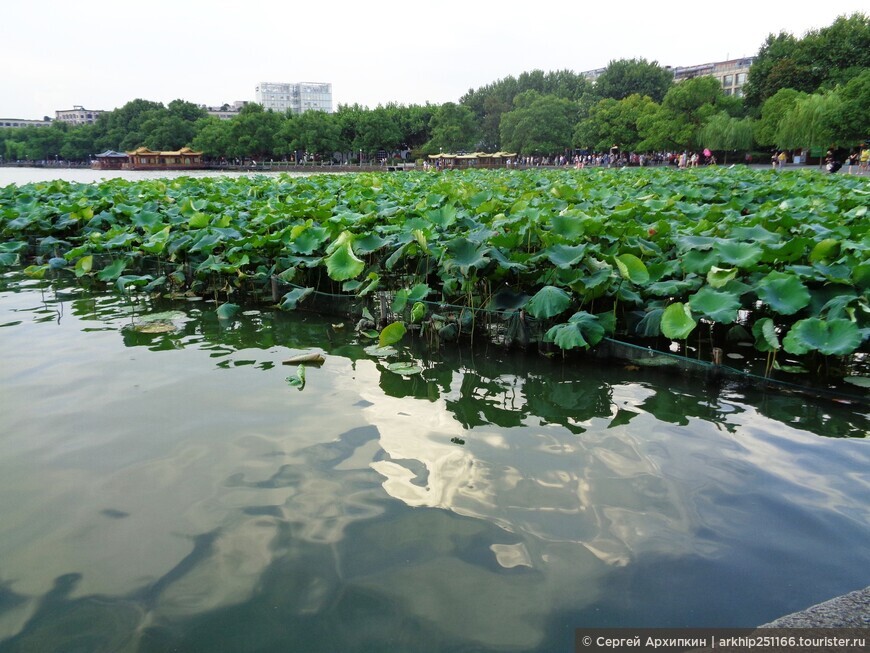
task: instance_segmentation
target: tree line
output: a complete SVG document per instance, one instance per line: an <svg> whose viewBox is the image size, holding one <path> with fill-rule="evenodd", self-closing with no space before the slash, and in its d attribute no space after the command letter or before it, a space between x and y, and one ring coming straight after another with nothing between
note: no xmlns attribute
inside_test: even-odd
<svg viewBox="0 0 870 653"><path fill-rule="evenodd" d="M415 158L429 153L469 151L509 151L524 155L552 155L574 150L607 151L615 145L623 151L646 152L709 148L716 151L853 146L870 136L870 21L863 13L837 18L831 25L797 37L787 33L771 34L760 48L749 73L744 97L727 96L716 78L698 77L674 84L672 71L641 58L611 61L594 83L571 70L524 72L469 91L457 101L442 104L377 106L340 105L334 113L314 112L279 114L249 103L232 120L220 120L190 102L176 100L167 104L138 99L100 116L93 125L71 126L55 121L52 126L0 130L0 155L6 160L85 160L104 149L131 150L141 146L154 150L175 150L188 145L212 159L293 159L302 156L329 159L338 152L345 161L401 152Z"/></svg>

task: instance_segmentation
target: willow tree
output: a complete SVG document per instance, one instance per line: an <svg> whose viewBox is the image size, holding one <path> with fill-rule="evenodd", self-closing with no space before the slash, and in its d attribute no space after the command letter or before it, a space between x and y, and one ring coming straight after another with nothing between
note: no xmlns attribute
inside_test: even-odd
<svg viewBox="0 0 870 653"><path fill-rule="evenodd" d="M825 148L833 145L835 135L834 122L839 112L839 108L842 101L839 95L833 92L811 94L797 100L791 110L787 112L780 122L776 135L776 146L781 149L796 149L820 147Z"/></svg>
<svg viewBox="0 0 870 653"><path fill-rule="evenodd" d="M724 111L709 118L702 128L699 134L699 142L709 149L724 152L723 163L727 163L727 153L730 151L750 149L753 145L754 121L750 118L740 119L730 116Z"/></svg>

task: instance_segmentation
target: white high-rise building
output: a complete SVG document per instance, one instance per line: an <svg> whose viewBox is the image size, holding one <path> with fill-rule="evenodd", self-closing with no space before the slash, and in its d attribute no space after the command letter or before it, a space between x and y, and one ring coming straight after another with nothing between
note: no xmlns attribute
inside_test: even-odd
<svg viewBox="0 0 870 653"><path fill-rule="evenodd" d="M332 83L303 82L295 83L279 83L261 82L256 88L255 94L256 102L262 105L265 109L283 113L290 111L297 114L310 110L317 110L332 113Z"/></svg>

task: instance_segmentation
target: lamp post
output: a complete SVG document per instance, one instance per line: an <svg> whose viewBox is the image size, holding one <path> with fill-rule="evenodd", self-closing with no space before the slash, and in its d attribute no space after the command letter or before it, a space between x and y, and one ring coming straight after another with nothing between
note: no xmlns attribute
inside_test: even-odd
<svg viewBox="0 0 870 653"><path fill-rule="evenodd" d="M359 166L361 169L362 165L362 150L360 147L359 154Z"/></svg>

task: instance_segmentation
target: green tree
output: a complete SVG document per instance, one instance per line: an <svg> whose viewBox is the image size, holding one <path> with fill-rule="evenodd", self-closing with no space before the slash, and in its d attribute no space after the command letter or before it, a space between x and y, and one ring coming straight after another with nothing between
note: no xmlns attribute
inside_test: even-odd
<svg viewBox="0 0 870 653"><path fill-rule="evenodd" d="M782 119L777 132L776 143L780 149L792 149L821 147L825 148L835 144L835 134L834 123L840 109L841 99L839 95L833 92L817 93L798 99L792 108Z"/></svg>
<svg viewBox="0 0 870 653"><path fill-rule="evenodd" d="M148 134L143 128L143 124L154 117L155 113L165 109L163 104L142 99L136 99L127 103L122 107L100 115L95 123L96 145L98 150L112 149L117 150L132 150L143 145Z"/></svg>
<svg viewBox="0 0 870 653"><path fill-rule="evenodd" d="M754 119L747 117L741 119L731 116L726 112L722 111L709 118L701 129L699 135L699 144L712 150L724 152L723 163L727 163L727 152L750 149L753 145Z"/></svg>
<svg viewBox="0 0 870 653"><path fill-rule="evenodd" d="M56 121L51 127L28 127L22 130L21 134L24 138L26 145L26 158L33 160L48 160L59 156L64 142L68 125Z"/></svg>
<svg viewBox="0 0 870 653"><path fill-rule="evenodd" d="M640 117L638 121L638 129L643 140L639 146L643 151L658 150L671 150L698 147L700 129L708 119L720 111L724 111L730 115L740 114L741 104L739 99L724 95L718 80L712 77L703 76L690 79L675 85L670 89L657 109Z"/></svg>
<svg viewBox="0 0 870 653"><path fill-rule="evenodd" d="M756 124L755 139L760 146L773 146L776 142L776 136L782 119L793 107L796 102L807 94L788 88L784 88L779 90L765 101L761 110L761 117Z"/></svg>
<svg viewBox="0 0 870 653"><path fill-rule="evenodd" d="M799 40L788 33L770 34L761 47L751 67L745 91L747 105L758 109L781 88L789 88L811 94L819 89L832 89L838 84L844 84L870 67L870 18L861 12L847 16L840 16L829 26L809 32Z"/></svg>
<svg viewBox="0 0 870 653"><path fill-rule="evenodd" d="M595 92L603 98L609 98L620 100L632 95L648 96L656 102L661 102L667 92L673 84L673 73L663 68L655 61L649 62L644 58L638 59L624 59L611 61L595 82Z"/></svg>
<svg viewBox="0 0 870 653"><path fill-rule="evenodd" d="M638 130L638 122L642 116L652 114L658 107L654 101L648 97L635 94L620 100L609 98L602 99L590 110L589 117L580 121L575 128L573 141L576 146L597 151L606 151L615 144L625 151L637 151L642 139Z"/></svg>
<svg viewBox="0 0 870 653"><path fill-rule="evenodd" d="M382 150L388 153L395 151L402 143L402 135L400 127L395 119L385 107L379 105L377 108L360 112L357 124L357 132L352 144L353 151L360 150L367 154L372 155Z"/></svg>
<svg viewBox="0 0 870 653"><path fill-rule="evenodd" d="M387 109L392 115L392 120L397 124L402 135L401 146L406 149L412 150L421 148L431 137L430 120L439 107L427 103L426 105L388 105Z"/></svg>
<svg viewBox="0 0 870 653"><path fill-rule="evenodd" d="M324 158L330 158L341 146L341 134L339 125L334 115L320 111L307 111L297 115L288 116L281 129L280 138L286 142L289 152L301 151L318 155Z"/></svg>
<svg viewBox="0 0 870 653"><path fill-rule="evenodd" d="M478 127L473 113L468 107L450 102L446 102L439 107L434 113L430 121L431 139L424 147L424 152L433 153L441 151L450 152L473 150L477 144L478 136Z"/></svg>
<svg viewBox="0 0 870 653"><path fill-rule="evenodd" d="M242 108L239 114L230 121L230 148L228 154L233 157L249 157L260 160L276 156L279 143L277 136L280 131L284 117L277 113L264 110L260 104L250 103Z"/></svg>
<svg viewBox="0 0 870 653"><path fill-rule="evenodd" d="M66 133L63 144L60 151L60 156L67 160L86 160L92 155L98 153L95 144L95 129L93 125L81 125L70 128Z"/></svg>
<svg viewBox="0 0 870 653"><path fill-rule="evenodd" d="M214 159L231 156L231 131L232 127L231 120L222 120L215 116L208 116L196 122L197 132L192 142L193 149L203 152L205 157Z"/></svg>
<svg viewBox="0 0 870 653"><path fill-rule="evenodd" d="M541 95L535 91L528 91L515 97L515 108L502 116L500 131L502 149L526 155L543 155L561 153L571 146L573 131L578 118L579 109L576 102L551 95Z"/></svg>
<svg viewBox="0 0 870 653"><path fill-rule="evenodd" d="M833 136L840 143L847 146L856 144L870 136L870 68L852 79L843 87L837 91L840 99L839 106L831 117Z"/></svg>
<svg viewBox="0 0 870 653"><path fill-rule="evenodd" d="M592 96L593 86L585 77L569 70L563 70L545 73L539 69L522 73L518 78L509 76L477 89L471 89L460 99L460 103L473 111L480 128L480 147L485 150L492 151L504 148L500 143L500 125L502 116L515 108L514 99L519 95L531 90L543 95L551 95L559 98L578 101L585 96Z"/></svg>

